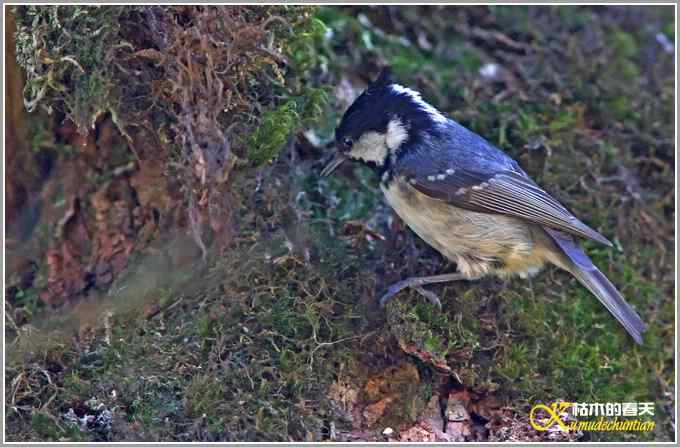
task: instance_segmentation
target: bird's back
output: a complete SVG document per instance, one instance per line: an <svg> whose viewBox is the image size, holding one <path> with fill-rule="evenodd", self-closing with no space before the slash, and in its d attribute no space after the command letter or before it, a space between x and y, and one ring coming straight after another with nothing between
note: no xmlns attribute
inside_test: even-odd
<svg viewBox="0 0 680 447"><path fill-rule="evenodd" d="M504 152L479 135L466 128L453 120L449 119L446 123L439 124L440 128L435 128L412 143L410 147L401 154L398 163L409 164L415 164L422 167L423 172L434 172L454 166L465 170L489 173L505 171L512 171L529 178L516 161Z"/></svg>

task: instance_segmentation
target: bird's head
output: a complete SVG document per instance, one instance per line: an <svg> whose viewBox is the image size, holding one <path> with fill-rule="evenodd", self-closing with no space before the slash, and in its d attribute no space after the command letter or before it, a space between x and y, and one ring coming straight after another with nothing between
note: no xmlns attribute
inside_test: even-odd
<svg viewBox="0 0 680 447"><path fill-rule="evenodd" d="M430 130L439 125L446 122L447 118L421 98L420 94L393 82L389 69L384 69L376 80L370 83L368 87L352 104L345 113L336 131L336 146L338 151L334 159L324 168L322 175L329 175L344 161L348 159L361 162L379 170L387 164L389 158L396 156L408 141L422 132Z"/></svg>

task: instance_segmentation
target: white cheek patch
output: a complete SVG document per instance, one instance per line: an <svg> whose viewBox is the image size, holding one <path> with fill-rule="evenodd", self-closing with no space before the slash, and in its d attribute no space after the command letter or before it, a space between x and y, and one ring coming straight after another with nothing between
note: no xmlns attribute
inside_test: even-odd
<svg viewBox="0 0 680 447"><path fill-rule="evenodd" d="M348 155L352 158L361 160L365 162L373 162L380 166L384 164L387 157L389 149L386 140L386 136L377 132L367 132L356 141Z"/></svg>
<svg viewBox="0 0 680 447"><path fill-rule="evenodd" d="M406 141L408 137L408 133L406 128L398 118L394 118L388 122L387 132L385 139L387 146L392 153L396 153L404 141Z"/></svg>

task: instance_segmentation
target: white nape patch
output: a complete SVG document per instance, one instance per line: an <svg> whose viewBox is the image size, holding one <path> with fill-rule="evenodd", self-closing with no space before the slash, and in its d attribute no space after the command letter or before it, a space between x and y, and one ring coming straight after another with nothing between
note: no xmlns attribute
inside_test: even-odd
<svg viewBox="0 0 680 447"><path fill-rule="evenodd" d="M394 153L399 149L403 142L408 139L408 133L406 128L398 118L394 118L389 121L387 128L386 139L386 143L391 152Z"/></svg>
<svg viewBox="0 0 680 447"><path fill-rule="evenodd" d="M350 158L367 162L373 162L379 166L383 166L388 155L389 149L386 143L386 135L376 132L367 132L360 137L354 144L348 154Z"/></svg>
<svg viewBox="0 0 680 447"><path fill-rule="evenodd" d="M447 118L442 114L434 107L422 99L421 94L411 89L405 87L398 84L392 84L390 87L393 92L397 94L405 95L411 98L414 103L419 106L420 109L429 114L432 119L436 122L443 123L447 121Z"/></svg>

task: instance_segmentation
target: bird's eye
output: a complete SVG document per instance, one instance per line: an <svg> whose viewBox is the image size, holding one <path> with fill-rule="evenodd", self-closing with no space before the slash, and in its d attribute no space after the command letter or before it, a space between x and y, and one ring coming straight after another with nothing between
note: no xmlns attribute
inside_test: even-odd
<svg viewBox="0 0 680 447"><path fill-rule="evenodd" d="M350 148L351 148L353 144L353 140L350 138L344 138L343 141L344 146L349 149Z"/></svg>

